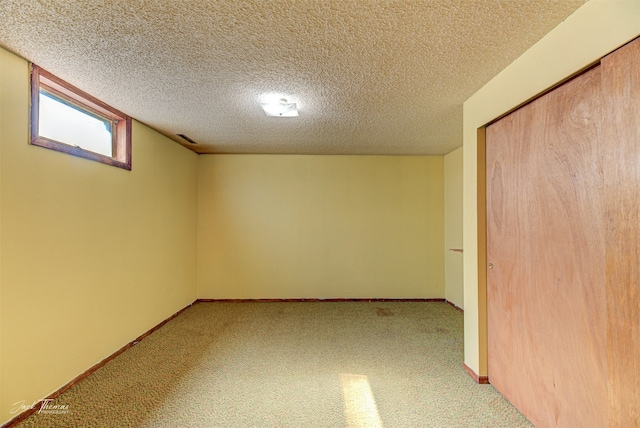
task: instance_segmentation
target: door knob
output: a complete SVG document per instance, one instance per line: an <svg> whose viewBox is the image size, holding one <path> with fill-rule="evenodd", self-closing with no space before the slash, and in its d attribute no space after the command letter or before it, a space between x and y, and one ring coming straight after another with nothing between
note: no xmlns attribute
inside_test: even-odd
<svg viewBox="0 0 640 428"><path fill-rule="evenodd" d="M493 263L489 263L488 267L490 268L488 269L493 269Z"/></svg>

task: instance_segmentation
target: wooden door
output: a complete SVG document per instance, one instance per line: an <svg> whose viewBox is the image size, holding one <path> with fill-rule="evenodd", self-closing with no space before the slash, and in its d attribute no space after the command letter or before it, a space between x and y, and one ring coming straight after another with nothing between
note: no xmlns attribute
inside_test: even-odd
<svg viewBox="0 0 640 428"><path fill-rule="evenodd" d="M640 39L606 57L595 67L487 127L486 132L487 197L487 261L488 372L490 382L538 427L573 427L640 426L640 65Z"/></svg>
<svg viewBox="0 0 640 428"><path fill-rule="evenodd" d="M640 39L637 39L602 59L603 81L603 132L602 137L606 145L606 154L604 163L606 207L606 261L608 388L609 417L610 427L640 427Z"/></svg>
<svg viewBox="0 0 640 428"><path fill-rule="evenodd" d="M604 255L603 180L600 142L600 68L595 68L516 111L487 128L487 259L493 266L487 273L489 381L538 426L602 427L606 425L606 297Z"/></svg>

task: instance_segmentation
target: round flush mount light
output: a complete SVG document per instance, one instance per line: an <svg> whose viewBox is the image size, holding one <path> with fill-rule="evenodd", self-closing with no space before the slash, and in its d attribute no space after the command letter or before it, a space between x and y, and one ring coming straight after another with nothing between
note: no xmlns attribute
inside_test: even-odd
<svg viewBox="0 0 640 428"><path fill-rule="evenodd" d="M260 104L267 116L278 117L298 117L298 112L296 103L291 102L284 98L280 98L272 101L261 102Z"/></svg>

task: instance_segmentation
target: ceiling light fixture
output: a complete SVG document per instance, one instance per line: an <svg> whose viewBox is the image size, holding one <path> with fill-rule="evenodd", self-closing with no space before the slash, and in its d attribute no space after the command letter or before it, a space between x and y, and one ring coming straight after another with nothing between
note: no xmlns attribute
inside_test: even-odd
<svg viewBox="0 0 640 428"><path fill-rule="evenodd" d="M275 102L261 103L260 104L267 116L280 117L298 117L298 112L296 104L288 102L286 98L282 98Z"/></svg>

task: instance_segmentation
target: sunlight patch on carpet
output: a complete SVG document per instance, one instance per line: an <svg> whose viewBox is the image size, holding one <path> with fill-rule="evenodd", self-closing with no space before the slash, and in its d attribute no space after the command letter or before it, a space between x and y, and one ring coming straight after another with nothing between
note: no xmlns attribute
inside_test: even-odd
<svg viewBox="0 0 640 428"><path fill-rule="evenodd" d="M382 428L383 424L380 418L374 396L367 375L343 374L339 374L341 382L344 404L344 410L348 428Z"/></svg>

